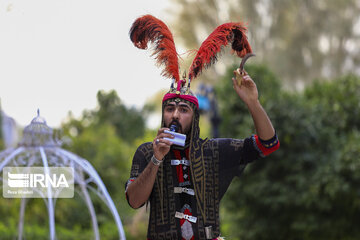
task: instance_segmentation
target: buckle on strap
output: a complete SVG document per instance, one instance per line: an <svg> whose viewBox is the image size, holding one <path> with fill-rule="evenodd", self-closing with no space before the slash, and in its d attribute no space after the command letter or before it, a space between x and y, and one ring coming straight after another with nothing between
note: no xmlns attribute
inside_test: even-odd
<svg viewBox="0 0 360 240"><path fill-rule="evenodd" d="M196 223L197 219L197 217L191 216L183 213L177 212L176 211L175 217L181 219L185 219L193 223Z"/></svg>
<svg viewBox="0 0 360 240"><path fill-rule="evenodd" d="M190 164L189 160L183 159L184 160L180 160L174 159L176 160L171 160L171 165L177 165L184 164L182 165L190 166Z"/></svg>
<svg viewBox="0 0 360 240"><path fill-rule="evenodd" d="M189 188L183 187L174 187L174 193L186 193L190 195L193 195L194 197L195 193L194 190Z"/></svg>

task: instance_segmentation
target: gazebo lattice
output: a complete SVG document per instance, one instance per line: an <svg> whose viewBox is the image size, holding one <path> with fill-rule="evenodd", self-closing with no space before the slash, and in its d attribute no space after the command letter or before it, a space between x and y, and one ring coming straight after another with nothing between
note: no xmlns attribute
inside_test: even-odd
<svg viewBox="0 0 360 240"><path fill-rule="evenodd" d="M61 144L53 138L53 129L47 125L45 119L40 116L38 111L37 117L34 118L29 125L24 128L22 139L16 148L11 148L0 152L0 172L5 167L23 167L40 166L44 168L45 174L50 167L70 167L74 169L74 184L76 192L80 194L88 209L91 217L92 226L94 234L94 239L99 240L100 236L97 218L95 210L88 190L94 192L106 204L113 216L119 233L119 239L124 240L126 239L119 214L104 184L99 175L92 165L86 160L60 147ZM56 197L51 197L47 196L42 197L46 204L49 221L49 239L56 240L55 223L55 209ZM26 197L21 199L18 229L18 239L23 239L24 220L25 210L27 201ZM1 182L4 179L0 178Z"/></svg>

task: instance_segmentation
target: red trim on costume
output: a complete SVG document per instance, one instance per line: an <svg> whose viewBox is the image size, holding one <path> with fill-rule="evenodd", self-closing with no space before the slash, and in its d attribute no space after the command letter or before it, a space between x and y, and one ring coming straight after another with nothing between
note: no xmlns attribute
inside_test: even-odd
<svg viewBox="0 0 360 240"><path fill-rule="evenodd" d="M278 140L276 144L270 147L265 147L260 141L259 137L256 135L254 135L255 141L256 139L256 144L259 149L262 153L262 154L266 156L270 154L278 149L280 145L280 143Z"/></svg>
<svg viewBox="0 0 360 240"><path fill-rule="evenodd" d="M179 184L180 183L184 182L183 172L182 165L180 165L176 166L176 167L178 179ZM176 158L176 159L181 160L181 156L180 151L176 150L174 150L174 154Z"/></svg>
<svg viewBox="0 0 360 240"><path fill-rule="evenodd" d="M163 102L169 99L174 98L180 98L188 101L191 102L196 105L197 108L199 108L199 106L198 99L194 96L188 95L184 95L173 93L168 93L164 95L162 102Z"/></svg>

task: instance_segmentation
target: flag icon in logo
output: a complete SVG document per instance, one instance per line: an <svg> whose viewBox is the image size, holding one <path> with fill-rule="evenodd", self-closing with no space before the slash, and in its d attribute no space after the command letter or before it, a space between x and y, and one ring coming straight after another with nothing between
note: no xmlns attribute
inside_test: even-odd
<svg viewBox="0 0 360 240"><path fill-rule="evenodd" d="M15 188L16 187L29 187L29 174L11 174L9 171L8 174L8 183L9 187Z"/></svg>

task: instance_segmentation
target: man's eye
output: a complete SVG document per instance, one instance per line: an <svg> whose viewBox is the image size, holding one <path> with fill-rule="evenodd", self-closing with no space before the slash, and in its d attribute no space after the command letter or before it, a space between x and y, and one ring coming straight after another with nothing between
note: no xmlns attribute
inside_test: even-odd
<svg viewBox="0 0 360 240"><path fill-rule="evenodd" d="M189 110L186 108L182 108L179 110L183 113L185 113Z"/></svg>
<svg viewBox="0 0 360 240"><path fill-rule="evenodd" d="M164 110L168 112L174 111L172 110L175 108L172 107L168 107Z"/></svg>

